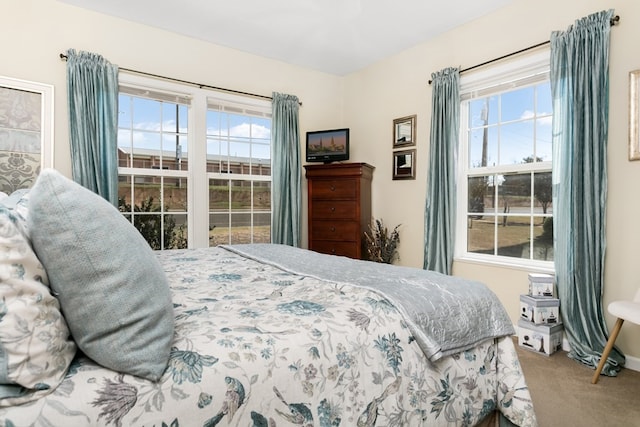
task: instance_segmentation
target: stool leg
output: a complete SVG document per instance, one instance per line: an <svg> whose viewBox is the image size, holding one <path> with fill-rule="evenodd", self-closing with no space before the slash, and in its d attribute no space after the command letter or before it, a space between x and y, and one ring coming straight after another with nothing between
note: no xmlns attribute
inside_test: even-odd
<svg viewBox="0 0 640 427"><path fill-rule="evenodd" d="M601 372L614 345L616 339L619 333L623 323L625 319L618 318L615 324L602 355L595 373L592 379L592 384L596 384L599 378Z"/></svg>

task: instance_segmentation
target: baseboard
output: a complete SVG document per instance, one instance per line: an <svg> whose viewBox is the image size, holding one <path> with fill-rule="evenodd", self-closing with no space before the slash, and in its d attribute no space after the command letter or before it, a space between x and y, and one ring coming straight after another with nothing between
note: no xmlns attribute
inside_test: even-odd
<svg viewBox="0 0 640 427"><path fill-rule="evenodd" d="M626 356L626 359L625 368L630 369L636 371L640 371L640 358L630 356Z"/></svg>
<svg viewBox="0 0 640 427"><path fill-rule="evenodd" d="M626 360L625 363L625 368L628 369L640 372L640 358L635 357L631 356L625 355ZM566 351L570 351L570 347L568 339L566 338L566 334L564 334L563 339L562 346L562 350ZM516 332L515 336L517 340L517 336L518 326L514 325Z"/></svg>
<svg viewBox="0 0 640 427"><path fill-rule="evenodd" d="M640 371L640 358L625 355L625 368L636 371ZM570 350L570 346L565 334L563 341L562 348L565 352Z"/></svg>

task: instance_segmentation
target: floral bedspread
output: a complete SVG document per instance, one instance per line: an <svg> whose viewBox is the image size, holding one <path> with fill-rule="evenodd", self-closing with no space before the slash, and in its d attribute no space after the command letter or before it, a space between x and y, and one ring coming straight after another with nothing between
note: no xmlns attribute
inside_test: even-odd
<svg viewBox="0 0 640 427"><path fill-rule="evenodd" d="M167 370L157 384L103 368L81 355L73 363L65 380L53 393L33 402L10 408L0 408L0 427L47 426L310 426L473 426L497 409L514 425L536 426L536 418L511 337L488 340L470 349L430 363L414 340L400 312L377 293L362 287L294 274L220 248L167 251L158 254L172 287L176 319L176 333Z"/></svg>
<svg viewBox="0 0 640 427"><path fill-rule="evenodd" d="M226 249L296 274L357 285L377 292L393 304L402 314L413 337L427 357L433 362L442 357L470 349L488 339L515 335L515 328L504 307L494 293L483 283L427 270L353 259L342 256L333 256L280 244L264 244L225 245Z"/></svg>

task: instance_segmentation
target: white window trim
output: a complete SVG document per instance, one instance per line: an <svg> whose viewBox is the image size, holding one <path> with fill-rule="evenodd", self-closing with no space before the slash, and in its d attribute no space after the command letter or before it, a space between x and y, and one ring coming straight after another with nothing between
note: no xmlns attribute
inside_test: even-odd
<svg viewBox="0 0 640 427"><path fill-rule="evenodd" d="M513 59L498 65L488 67L483 70L466 73L460 77L460 93L462 100L468 94L502 85L507 87L510 82L517 80L526 75L548 72L550 64L550 50L547 48L539 52L517 59Z"/></svg>
<svg viewBox="0 0 640 427"><path fill-rule="evenodd" d="M207 141L207 113L208 103L212 98L228 104L241 104L249 109L253 108L262 111L271 110L271 101L267 99L252 98L188 85L122 71L119 74L119 85L128 87L143 91L148 90L175 96L176 100L185 99L191 100L188 110L188 127L189 143L187 154L189 165L189 171L153 170L153 176L186 176L188 180L187 195L187 203L191 208L187 210L188 244L189 248L204 248L209 247L209 238L207 233L196 233L196 230L208 230L209 224L209 203L194 203L197 194L208 194L208 187L209 179L229 179L227 174L210 173L206 171L206 163L195 161L206 157L206 143L198 144L197 141ZM133 168L119 168L119 173L128 173L149 174L149 170ZM243 175L235 175L234 178L247 178L254 181L271 181L271 177Z"/></svg>
<svg viewBox="0 0 640 427"><path fill-rule="evenodd" d="M554 272L554 263L550 261L531 260L494 255L488 255L472 253L466 251L467 238L465 232L467 225L467 206L468 192L467 185L461 185L467 181L467 169L460 166L468 164L468 155L467 150L459 149L457 162L456 231L454 261L459 262L466 262L540 272ZM548 75L550 64L550 50L546 48L539 52L506 62L499 65L465 75L460 77L460 95L462 101L475 96L485 90L500 90L502 85L505 89L516 86L509 84L528 75ZM467 109L461 109L460 124L468 123ZM464 127L460 125L460 142L464 141L465 135ZM473 172L487 172L487 170L479 168ZM535 165L526 169L528 170L535 169ZM492 168L492 172L498 171L496 168Z"/></svg>

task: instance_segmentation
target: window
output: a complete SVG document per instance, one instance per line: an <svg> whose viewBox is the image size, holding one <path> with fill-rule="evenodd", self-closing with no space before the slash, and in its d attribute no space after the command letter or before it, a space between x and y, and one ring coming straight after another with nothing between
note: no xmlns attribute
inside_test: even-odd
<svg viewBox="0 0 640 427"><path fill-rule="evenodd" d="M53 86L4 77L0 77L0 192L10 194L16 190L30 188L35 181L42 167L52 167L53 115Z"/></svg>
<svg viewBox="0 0 640 427"><path fill-rule="evenodd" d="M153 249L167 249L212 246L225 243L269 242L271 207L270 199L271 169L270 156L271 102L223 94L209 90L164 82L151 81L134 76L121 75L119 103L118 135L119 187L119 209L141 233Z"/></svg>
<svg viewBox="0 0 640 427"><path fill-rule="evenodd" d="M225 243L270 243L271 203L271 165L270 144L271 114L270 109L227 103L219 99L209 99L207 115L207 169L209 181L209 212L210 246Z"/></svg>
<svg viewBox="0 0 640 427"><path fill-rule="evenodd" d="M552 152L552 133L551 129L552 107L549 77L548 53L543 56L534 56L510 65L494 69L472 78L461 77L461 147L459 159L459 188L456 257L508 264L535 265L549 269L553 260Z"/></svg>

